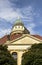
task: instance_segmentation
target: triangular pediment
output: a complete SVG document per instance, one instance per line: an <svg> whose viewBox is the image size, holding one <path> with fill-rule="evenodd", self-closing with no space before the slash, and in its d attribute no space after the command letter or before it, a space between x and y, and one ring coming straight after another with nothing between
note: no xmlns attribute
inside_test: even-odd
<svg viewBox="0 0 42 65"><path fill-rule="evenodd" d="M31 44L38 43L42 42L41 40L34 37L28 34L24 34L24 35L12 41L11 40L9 44Z"/></svg>

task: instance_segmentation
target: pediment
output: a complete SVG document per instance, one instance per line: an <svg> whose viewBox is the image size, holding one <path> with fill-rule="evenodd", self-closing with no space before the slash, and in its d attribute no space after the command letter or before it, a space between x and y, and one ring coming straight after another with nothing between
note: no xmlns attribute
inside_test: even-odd
<svg viewBox="0 0 42 65"><path fill-rule="evenodd" d="M27 34L28 35L24 35L20 37L15 40L11 41L10 44L31 44L38 43L42 42L42 41L32 36Z"/></svg>

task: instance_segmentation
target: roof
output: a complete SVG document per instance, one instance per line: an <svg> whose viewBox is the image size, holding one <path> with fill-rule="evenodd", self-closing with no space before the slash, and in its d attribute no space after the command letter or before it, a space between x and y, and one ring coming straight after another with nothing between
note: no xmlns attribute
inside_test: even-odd
<svg viewBox="0 0 42 65"><path fill-rule="evenodd" d="M24 34L11 34L13 35L9 34L11 35L7 35L1 38L0 40L0 44L3 44L7 42L7 41L11 41L16 39L22 36ZM32 36L37 38L41 40L42 40L42 36L38 35L32 35Z"/></svg>
<svg viewBox="0 0 42 65"><path fill-rule="evenodd" d="M14 40L22 36L22 34L20 33L18 34L14 34L10 35L10 40Z"/></svg>
<svg viewBox="0 0 42 65"><path fill-rule="evenodd" d="M42 40L42 36L38 35L31 35L33 36L41 40Z"/></svg>
<svg viewBox="0 0 42 65"><path fill-rule="evenodd" d="M7 35L1 38L0 39L0 44L3 44L8 40Z"/></svg>
<svg viewBox="0 0 42 65"><path fill-rule="evenodd" d="M7 41L11 41L16 39L22 36L22 34L11 34L13 35L9 34L11 35L5 35L4 37L0 38L0 44L3 44L7 42Z"/></svg>
<svg viewBox="0 0 42 65"><path fill-rule="evenodd" d="M23 32L25 34L30 34L30 33L29 29L28 31L26 27L24 27L25 29Z"/></svg>
<svg viewBox="0 0 42 65"><path fill-rule="evenodd" d="M22 32L24 34L30 34L29 30L26 29L28 28L26 28L21 20L22 19L17 19L14 24L12 28L11 34L12 33L18 33ZM20 26L20 25L25 28L23 29L25 30L19 29L19 31L17 27L14 26L16 26L18 26L16 25ZM17 29L15 30L14 31L14 27ZM22 27L20 27L20 28L21 28Z"/></svg>
<svg viewBox="0 0 42 65"><path fill-rule="evenodd" d="M14 26L19 25L20 25L24 26L23 22L19 19L15 21Z"/></svg>

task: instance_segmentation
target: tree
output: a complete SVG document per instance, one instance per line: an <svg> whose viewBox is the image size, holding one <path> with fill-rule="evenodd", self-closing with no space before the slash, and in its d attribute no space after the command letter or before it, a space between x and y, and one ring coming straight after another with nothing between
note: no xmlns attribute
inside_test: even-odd
<svg viewBox="0 0 42 65"><path fill-rule="evenodd" d="M0 65L16 65L16 62L10 53L7 49L7 48L6 44L4 47L4 45L0 45Z"/></svg>
<svg viewBox="0 0 42 65"><path fill-rule="evenodd" d="M40 44L35 44L31 46L31 47L28 51L23 54L22 59L22 65L42 65L42 43L38 43Z"/></svg>

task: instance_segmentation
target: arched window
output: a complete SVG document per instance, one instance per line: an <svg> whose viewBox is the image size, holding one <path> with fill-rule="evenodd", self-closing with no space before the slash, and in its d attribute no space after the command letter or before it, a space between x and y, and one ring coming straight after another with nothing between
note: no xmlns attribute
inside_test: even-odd
<svg viewBox="0 0 42 65"><path fill-rule="evenodd" d="M15 60L17 60L17 53L15 52L13 52L12 55Z"/></svg>

